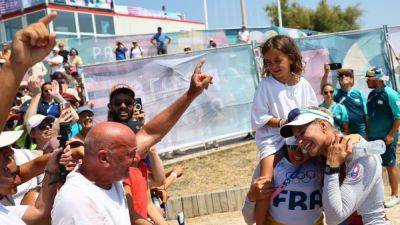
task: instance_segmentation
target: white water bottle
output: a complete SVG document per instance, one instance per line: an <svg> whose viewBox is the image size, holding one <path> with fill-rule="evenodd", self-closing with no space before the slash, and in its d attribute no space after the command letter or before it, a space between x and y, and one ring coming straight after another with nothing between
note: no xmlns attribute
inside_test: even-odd
<svg viewBox="0 0 400 225"><path fill-rule="evenodd" d="M360 142L352 145L352 153L351 157L354 158L363 157L361 156L370 155L380 155L386 152L386 146L384 141L382 140L374 140L376 141L364 142Z"/></svg>

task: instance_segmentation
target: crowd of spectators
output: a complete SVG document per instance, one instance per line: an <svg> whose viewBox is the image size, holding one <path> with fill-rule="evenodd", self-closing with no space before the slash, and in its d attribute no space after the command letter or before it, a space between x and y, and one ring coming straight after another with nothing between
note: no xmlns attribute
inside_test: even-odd
<svg viewBox="0 0 400 225"><path fill-rule="evenodd" d="M0 221L9 224L167 224L166 217L167 188L185 172L182 164L166 172L155 146L172 128L192 102L197 97L212 83L212 76L202 72L203 59L197 64L192 75L189 89L177 100L148 122L143 107L138 108L135 90L125 83L115 84L109 90L108 114L107 122L95 124L96 113L92 103L86 101L79 68L83 63L76 48L65 50L64 43L56 43L55 35L49 32L46 26L57 17L52 13L33 24L17 32L11 44L4 44L0 57L0 82L4 82L4 94L0 96L0 208ZM293 222L292 217L272 207L279 206L279 195L288 188L295 193L299 187L290 182L303 170L315 170L322 178L300 188L309 188L311 196L318 196L313 204L319 206L317 210L310 206L309 211L314 210L313 215L305 215L314 224L323 224L323 209L327 220L335 224L349 219L358 208L365 222L378 218L382 221L387 221L383 209L399 204L396 158L397 132L400 125L400 95L384 83L388 78L380 68L372 68L366 72L367 85L371 90L367 99L361 91L354 88L354 75L351 69L336 70L341 89L336 89L326 81L331 69L325 64L320 90L325 100L320 106L327 109L312 108L316 103L315 93L310 92L310 107L287 109L288 115L277 117L268 116L269 120L265 122L266 105L272 102L284 105L284 101L265 100L260 91L271 91L271 83L265 90L259 88L257 97L264 102L256 102L261 118L257 129L265 129L266 125L275 128L275 135L282 139L274 160L259 165L254 174L254 180L248 195L245 218L249 224L259 220L273 224L282 220ZM360 175L361 183L354 180L355 167L346 168L345 161L360 165L346 148L354 144L367 144L366 140L384 142L385 154L381 155L383 164L387 169L391 186L391 197L383 204L383 196L380 160L376 154L373 161L364 164L376 166ZM289 73L293 65L292 56L265 44L265 72L273 74L263 80L265 86L270 81L277 85L276 92L288 89L279 87L280 71L283 67L289 72L284 74L288 79L285 85L294 86L301 81L308 91L313 89L300 74ZM167 46L172 40L159 29L150 42L157 48L158 54L167 54ZM137 40L133 40L129 53L130 59L139 59L145 55ZM127 47L121 42L116 42L115 54L117 60L126 60ZM240 43L248 43L250 39L246 27L242 27L238 35ZM268 214L260 216L254 201L267 203ZM270 185L276 187L280 184L266 175L266 165L271 166L271 177L284 183L271 194ZM277 36L276 39L287 41L300 56L299 50L288 36ZM373 176L372 189L363 192L360 187ZM282 177L289 167L297 168L294 176ZM361 197L355 192L348 196L340 196L340 190L362 192ZM369 213L374 203L380 214L375 217ZM337 174L342 170L349 175L342 180ZM319 155L326 156L324 172ZM216 41L209 39L210 48L216 48ZM308 135L312 138L311 144L306 144ZM287 142L294 135L298 141ZM284 66L275 58L284 59ZM341 200L336 204L333 194ZM347 207L354 200L355 207ZM303 72L299 66L294 72ZM332 138L336 143L325 141ZM185 51L190 52L191 48L187 46ZM267 139L259 136L255 140ZM285 98L293 98L285 93ZM314 147L314 143L324 143ZM274 66L280 68L270 71Z"/></svg>
<svg viewBox="0 0 400 225"><path fill-rule="evenodd" d="M7 116L2 114L0 141L1 170L0 175L0 222L10 224L95 224L99 223L116 224L166 224L165 206L168 196L166 189L172 182L184 173L182 164L166 174L155 145L169 131L192 101L210 84L212 76L201 72L202 62L196 67L189 90L175 103L162 112L153 120L145 124L145 112L137 107L134 90L126 84L117 84L110 88L109 121L95 125L93 105L85 100L79 69L83 63L76 48L65 50L64 43L55 43L55 36L47 31L46 26L57 16L51 13L38 22L19 31L11 44L5 43L1 55L0 74L6 83L5 94L2 99L15 100L2 102L2 107L7 110ZM130 58L143 58L143 53L137 41L133 41L133 46L130 50ZM125 57L126 47L120 42L117 47L121 57ZM65 147L62 141L64 131L68 140ZM69 174L66 178L61 167L65 167ZM14 77L19 84L7 80ZM96 207L90 207L92 199ZM33 55L32 60L24 56ZM65 184L59 183L64 179Z"/></svg>

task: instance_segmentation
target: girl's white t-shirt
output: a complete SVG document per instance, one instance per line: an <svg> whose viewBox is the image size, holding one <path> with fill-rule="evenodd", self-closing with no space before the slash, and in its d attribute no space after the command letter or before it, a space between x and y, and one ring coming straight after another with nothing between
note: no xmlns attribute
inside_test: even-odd
<svg viewBox="0 0 400 225"><path fill-rule="evenodd" d="M293 86L289 86L281 83L271 76L269 76L262 79L255 93L252 108L251 117L252 127L256 132L255 139L256 137L256 143L260 151L260 160L275 153L284 145L285 141L279 132L279 128L275 128L267 127L266 124L270 119L274 117L286 119L290 111L295 108L302 108L312 106L318 106L317 98L313 89L305 78L301 77L299 82Z"/></svg>

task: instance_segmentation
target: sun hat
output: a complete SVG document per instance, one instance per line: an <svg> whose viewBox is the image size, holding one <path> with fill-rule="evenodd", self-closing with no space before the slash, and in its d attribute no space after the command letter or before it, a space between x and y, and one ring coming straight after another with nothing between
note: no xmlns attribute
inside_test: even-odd
<svg viewBox="0 0 400 225"><path fill-rule="evenodd" d="M293 136L292 128L296 126L299 126L307 124L317 119L321 119L327 121L333 126L334 122L332 116L328 115L328 114L318 110L314 109L303 109L295 108L289 112L287 121L289 122L280 128L280 132L281 136L287 138Z"/></svg>
<svg viewBox="0 0 400 225"><path fill-rule="evenodd" d="M5 131L1 132L0 137L0 148L1 148L12 145L13 144L20 138L23 133L23 130L18 130L20 131Z"/></svg>

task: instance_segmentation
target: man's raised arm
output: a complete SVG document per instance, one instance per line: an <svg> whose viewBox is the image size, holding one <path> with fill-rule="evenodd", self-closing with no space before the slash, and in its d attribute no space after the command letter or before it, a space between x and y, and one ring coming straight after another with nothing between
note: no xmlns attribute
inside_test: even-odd
<svg viewBox="0 0 400 225"><path fill-rule="evenodd" d="M0 84L2 85L0 99L0 131L3 130L10 108L15 97L19 86L22 79L27 70L35 64L41 61L49 54L56 42L54 33L49 33L47 27L51 21L55 20L56 14L52 13L41 19L37 22L17 32L14 37L12 44L12 51L10 60L3 64L0 70Z"/></svg>
<svg viewBox="0 0 400 225"><path fill-rule="evenodd" d="M213 77L207 73L202 73L201 69L205 62L204 58L197 65L192 76L190 85L189 90L185 93L176 101L164 110L145 125L137 134L137 143L139 154L142 155L152 146L159 142L171 129L182 115L195 98L201 94L204 89L208 89L208 87L212 82Z"/></svg>

